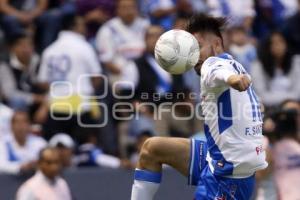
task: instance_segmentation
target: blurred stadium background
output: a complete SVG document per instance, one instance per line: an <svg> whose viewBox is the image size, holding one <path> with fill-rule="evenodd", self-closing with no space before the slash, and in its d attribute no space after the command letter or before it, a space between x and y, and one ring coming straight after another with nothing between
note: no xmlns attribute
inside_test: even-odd
<svg viewBox="0 0 300 200"><path fill-rule="evenodd" d="M201 117L199 78L193 70L179 76L172 76L163 71L154 60L153 53L155 42L164 31L175 28L184 29L189 17L194 13L204 13L227 18L228 23L223 32L226 50L240 62L252 76L253 85L263 105L264 111L264 122L265 148L270 165L268 169L257 173L256 192L252 199L263 200L274 200L279 199L300 200L300 103L300 0L0 0L0 199L32 199L32 195L41 195L39 191L43 191L42 199L129 199L132 180L132 171L137 161L139 150L146 139L153 136L186 137L203 137L203 121ZM164 182L157 199L192 199L193 189L186 186L186 180L166 166ZM38 179L51 174L60 178L49 185L45 179ZM45 146L51 146L51 151L39 153ZM33 178L19 189L18 188L34 174Z"/></svg>

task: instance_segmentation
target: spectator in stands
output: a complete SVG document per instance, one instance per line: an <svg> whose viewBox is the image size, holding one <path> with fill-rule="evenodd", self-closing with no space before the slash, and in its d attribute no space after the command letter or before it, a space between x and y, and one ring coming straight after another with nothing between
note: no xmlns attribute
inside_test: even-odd
<svg viewBox="0 0 300 200"><path fill-rule="evenodd" d="M203 122L197 117L195 108L195 96L191 94L190 89L184 88L177 91L176 96L179 96L174 99L174 104L170 105L163 106L159 107L166 112L161 112L161 115L159 115L155 122L155 131L158 135L163 136L186 137L190 137L194 134L199 132L203 132L203 127L202 129Z"/></svg>
<svg viewBox="0 0 300 200"><path fill-rule="evenodd" d="M173 29L179 29L186 30L188 23L189 17L184 15L181 15L177 16L175 20L173 25Z"/></svg>
<svg viewBox="0 0 300 200"><path fill-rule="evenodd" d="M181 16L190 16L194 14L195 13L208 13L209 9L207 4L207 0L178 0L172 2L176 2L176 8L177 6L176 13L176 17Z"/></svg>
<svg viewBox="0 0 300 200"><path fill-rule="evenodd" d="M268 107L278 105L287 99L296 99L296 100L300 98L300 84L298 84L300 75L300 57L291 55L288 49L286 41L282 35L282 34L278 32L274 32L268 39L259 49L259 57L260 61L253 65L251 69L251 74L253 78L253 84L259 97L261 98L263 103Z"/></svg>
<svg viewBox="0 0 300 200"><path fill-rule="evenodd" d="M194 13L207 13L209 9L208 8L207 4L207 0L184 0L188 2L189 2L191 6Z"/></svg>
<svg viewBox="0 0 300 200"><path fill-rule="evenodd" d="M23 111L16 111L13 116L11 122L12 133L11 137L8 137L0 141L0 172L4 173L13 174L18 174L30 171L35 169L36 165L36 161L38 158L38 154L41 149L46 146L46 141L39 137L34 135L30 134L30 121L27 113Z"/></svg>
<svg viewBox="0 0 300 200"><path fill-rule="evenodd" d="M73 0L47 0L48 3L47 10L38 18L37 23L36 35L37 43L37 49L39 53L40 53L56 39L59 32L62 26L62 20L65 15L73 14L76 13L76 7Z"/></svg>
<svg viewBox="0 0 300 200"><path fill-rule="evenodd" d="M53 200L71 200L72 198L70 190L68 185L64 179L59 176L61 169L60 157L58 151L54 148L48 147L41 150L39 157L38 164L38 170L35 175L28 180L18 189L16 197L17 200L30 200L34 199Z"/></svg>
<svg viewBox="0 0 300 200"><path fill-rule="evenodd" d="M149 138L153 136L153 133L150 131L145 131L147 130L140 132L136 137L134 148L135 150L130 156L130 160L133 166L137 166L137 164L139 157L140 152L143 145L145 141Z"/></svg>
<svg viewBox="0 0 300 200"><path fill-rule="evenodd" d="M2 22L3 28L6 33L7 36L18 33L23 32L23 26L25 26L32 25L36 19L42 15L47 8L47 0L38 0L37 2L28 0L17 0L13 1L9 0L1 0L0 3L1 12L5 15L2 16Z"/></svg>
<svg viewBox="0 0 300 200"><path fill-rule="evenodd" d="M64 133L56 133L49 141L49 146L57 149L59 153L61 160L62 167L65 168L72 167L73 163L73 159L75 147L75 143L72 138L68 135Z"/></svg>
<svg viewBox="0 0 300 200"><path fill-rule="evenodd" d="M285 23L286 20L297 12L297 0L265 0L263 1L255 1L256 3L256 7L257 15L255 20L253 30L254 28L254 33L258 38L262 39L264 38L274 30L276 30L282 28Z"/></svg>
<svg viewBox="0 0 300 200"><path fill-rule="evenodd" d="M211 14L218 17L222 16L223 17L227 17L229 21L229 26L242 26L247 32L251 31L252 23L254 18L256 14L254 8L254 0L242 0L244 1L236 0L208 0L207 2L210 13Z"/></svg>
<svg viewBox="0 0 300 200"><path fill-rule="evenodd" d="M174 20L175 20L178 16L191 16L195 10L195 9L197 9L192 7L194 2L190 0L178 0L174 3L176 3L176 14ZM201 0L199 0L200 4L202 3ZM173 20L173 24L174 24L174 22ZM173 27L173 25L171 26Z"/></svg>
<svg viewBox="0 0 300 200"><path fill-rule="evenodd" d="M97 166L111 168L133 168L133 167L130 162L126 159L121 159L115 156L110 155L105 153L102 149L97 146L97 137L94 133L90 132L86 132L85 134L87 135L86 140L83 144L78 147L78 151L76 157L74 158L74 162L77 166L81 167L88 166L93 166L93 167Z"/></svg>
<svg viewBox="0 0 300 200"><path fill-rule="evenodd" d="M285 20L290 17L294 15L297 11L298 0L279 0L278 3L278 10L275 10L274 13L276 15L281 15L281 17ZM275 4L276 1L273 1L273 4Z"/></svg>
<svg viewBox="0 0 300 200"><path fill-rule="evenodd" d="M300 54L300 15L300 0L298 0L298 10L293 16L288 19L287 20L284 27L284 33L287 39L289 46L291 49L292 53L299 54Z"/></svg>
<svg viewBox="0 0 300 200"><path fill-rule="evenodd" d="M276 1L272 1L272 15L274 23L279 27L287 18L293 15L297 12L297 0L278 0Z"/></svg>
<svg viewBox="0 0 300 200"><path fill-rule="evenodd" d="M235 59L241 63L248 73L249 72L252 65L255 61L257 61L256 49L254 45L250 42L250 39L246 31L243 27L234 27L229 30L230 43L229 48L230 53L234 56Z"/></svg>
<svg viewBox="0 0 300 200"><path fill-rule="evenodd" d="M93 107L90 103L92 94L94 96L94 88L98 87L100 83L99 75L101 74L102 70L97 58L97 56L90 44L85 40L84 36L86 32L85 25L83 18L79 16L71 14L64 17L63 22L63 31L60 32L58 39L43 52L39 75L38 77L39 81L49 86L51 85L50 96L50 108L48 119L45 125L45 138L50 139L55 133L62 132L69 134L78 142L81 134L79 121L85 124L93 124L95 119L91 116L92 109L98 109L98 107Z"/></svg>
<svg viewBox="0 0 300 200"><path fill-rule="evenodd" d="M60 22L56 15L47 11L48 5L50 1L46 0L39 0L35 1L31 0L0 0L0 7L3 14L1 22L5 33L8 36L12 35L17 34L25 30L29 33L35 33L37 51L40 52L48 45L52 42L55 36L57 29L59 28Z"/></svg>
<svg viewBox="0 0 300 200"><path fill-rule="evenodd" d="M297 116L297 131L298 135L297 133L298 140L300 143L300 103L299 101L291 100L287 100L283 102L281 106L283 109L290 110L294 110L296 111L298 115Z"/></svg>
<svg viewBox="0 0 300 200"><path fill-rule="evenodd" d="M39 61L39 57L34 51L34 47L33 42L31 37L23 32L15 35L10 36L9 49L8 54L2 63L0 67L0 74L1 90L5 99L12 108L19 109L23 109L35 105L41 104L45 100L45 96L40 92L42 92L38 86L36 78L38 70Z"/></svg>
<svg viewBox="0 0 300 200"><path fill-rule="evenodd" d="M268 1L255 1L255 9L257 14L253 23L253 33L256 38L263 39L267 37L270 33L270 31L274 29L276 26L274 22L273 21L272 5L271 0L266 0Z"/></svg>
<svg viewBox="0 0 300 200"><path fill-rule="evenodd" d="M96 33L101 25L114 16L115 10L115 1L107 0L88 0L90 1L82 0L77 0L75 1L78 14L83 15L86 22L86 23L88 31L87 38L90 39L94 39Z"/></svg>
<svg viewBox="0 0 300 200"><path fill-rule="evenodd" d="M132 103L135 109L135 116L129 121L129 125L127 135L133 139L131 140L136 140L139 134L140 134L145 131L150 132L152 136L156 134L155 133L154 114L158 114L153 112L156 108L152 105L147 102L142 102L136 101Z"/></svg>
<svg viewBox="0 0 300 200"><path fill-rule="evenodd" d="M147 132L152 133L150 134L155 135L155 130L154 115L157 114L157 106L151 102L147 102L147 100L142 101L144 100L141 99L141 101L137 100L134 100L131 104L134 110L134 114L130 113L129 112L128 119L124 120L118 123L118 137L120 151L122 156L127 157L129 157L130 153L129 149L135 148L137 139L141 133L146 131Z"/></svg>
<svg viewBox="0 0 300 200"><path fill-rule="evenodd" d="M156 25L162 26L165 30L169 30L172 28L176 15L177 8L176 3L172 0L150 0L148 1L141 1L141 5L144 9L144 11L150 19L151 20L151 24Z"/></svg>
<svg viewBox="0 0 300 200"><path fill-rule="evenodd" d="M11 119L13 115L13 110L2 103L0 101L0 141L4 140L5 138L6 137L11 135Z"/></svg>
<svg viewBox="0 0 300 200"><path fill-rule="evenodd" d="M275 181L278 191L278 195L281 200L287 200L296 199L300 197L300 191L298 186L300 185L300 168L299 164L300 160L300 145L297 139L297 119L299 115L298 111L293 109L287 109L284 104L281 110L275 119L276 128L276 132L280 139L274 144L273 151L274 173Z"/></svg>
<svg viewBox="0 0 300 200"><path fill-rule="evenodd" d="M116 81L125 81L129 82L131 88L136 84L138 76L137 70L133 64L128 61L137 58L143 53L145 47L144 36L146 29L149 25L148 21L138 16L137 3L133 0L121 0L117 2L116 12L117 16L105 23L100 29L97 34L96 39L96 45L99 52L99 57L102 62L109 73L109 78L112 84ZM128 87L128 83L127 85L121 86L120 85L121 89Z"/></svg>
<svg viewBox="0 0 300 200"><path fill-rule="evenodd" d="M135 94L137 99L139 99L143 101L147 101L154 102L153 95L156 94L163 95L168 92L171 92L173 79L171 75L161 68L156 61L154 57L154 50L156 42L160 36L164 31L161 26L153 25L147 29L145 37L146 49L143 55L139 58L134 61L137 67L139 74L138 84L136 90ZM145 100L146 96L142 94L147 94L148 98Z"/></svg>

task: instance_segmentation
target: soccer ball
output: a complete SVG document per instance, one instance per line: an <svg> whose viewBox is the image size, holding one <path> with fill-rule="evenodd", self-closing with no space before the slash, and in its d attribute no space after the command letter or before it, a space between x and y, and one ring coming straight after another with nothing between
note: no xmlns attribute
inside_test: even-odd
<svg viewBox="0 0 300 200"><path fill-rule="evenodd" d="M155 58L158 63L163 69L172 74L181 74L189 70L197 64L199 58L200 52L198 42L195 37L191 34L183 30L175 29L166 32L162 34L156 43L155 48Z"/></svg>

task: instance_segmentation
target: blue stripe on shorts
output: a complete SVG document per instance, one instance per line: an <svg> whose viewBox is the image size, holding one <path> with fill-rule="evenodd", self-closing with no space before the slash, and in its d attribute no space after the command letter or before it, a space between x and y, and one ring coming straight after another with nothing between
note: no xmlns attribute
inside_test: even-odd
<svg viewBox="0 0 300 200"><path fill-rule="evenodd" d="M202 170L204 169L207 164L206 158L207 152L207 145L205 141L191 139L190 154L189 172L188 179L188 184L191 185L198 185L199 180L201 175Z"/></svg>

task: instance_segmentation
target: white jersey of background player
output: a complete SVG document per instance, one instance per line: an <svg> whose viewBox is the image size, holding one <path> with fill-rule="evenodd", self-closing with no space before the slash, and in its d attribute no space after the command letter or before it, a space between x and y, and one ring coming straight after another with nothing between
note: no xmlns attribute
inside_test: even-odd
<svg viewBox="0 0 300 200"><path fill-rule="evenodd" d="M207 159L209 166L213 173L217 175L228 176L234 175L234 177L247 177L253 174L256 170L265 168L267 164L265 160L265 153L262 149L262 119L259 102L251 85L246 91L240 92L226 84L227 80L231 75L238 74L247 74L244 68L228 54L224 53L216 57L209 57L203 64L201 70L201 89L202 107L205 118L205 129L209 148L214 148L213 151L208 152Z"/></svg>
<svg viewBox="0 0 300 200"><path fill-rule="evenodd" d="M101 75L102 69L95 52L90 44L86 41L84 36L85 32L85 25L81 17L74 16L75 25L66 25L59 34L58 39L45 49L43 53L38 79L41 82L50 84L50 102L52 105L52 111L61 113L78 112L82 109L82 111L89 111L91 107L89 104L90 98L94 93L93 83L92 78ZM68 105L66 106L58 106L60 105Z"/></svg>

